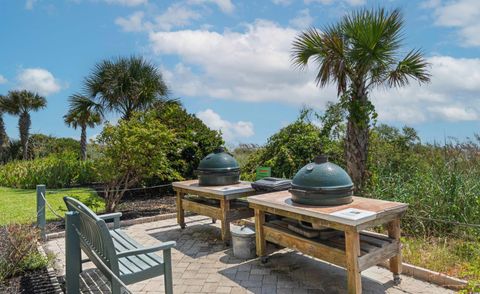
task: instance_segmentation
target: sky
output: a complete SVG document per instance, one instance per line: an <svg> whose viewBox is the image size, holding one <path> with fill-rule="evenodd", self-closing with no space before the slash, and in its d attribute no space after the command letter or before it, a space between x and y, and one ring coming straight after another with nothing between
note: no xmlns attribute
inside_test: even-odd
<svg viewBox="0 0 480 294"><path fill-rule="evenodd" d="M319 89L314 81L316 67L312 62L304 72L294 68L291 63L292 42L301 31L311 27L321 28L340 20L343 15L357 9L384 7L389 9L400 8L406 18L402 54L420 47L430 64L431 82L422 86L414 82L402 89L380 89L372 91L371 97L379 116L377 121L399 127L406 125L416 128L423 142L442 142L450 136L463 140L479 132L480 118L480 0L428 0L424 1L398 0L275 0L253 1L225 0L184 0L172 1L136 0L0 0L0 95L14 89L29 89L47 97L48 107L32 115L32 133L79 138L79 131L65 126L62 118L68 108L68 96L81 92L83 81L98 61L121 56L141 55L159 67L170 90L170 97L180 99L188 112L195 114L211 128L222 130L224 138L228 144L249 143L264 144L269 136L296 119L302 107L310 107L321 113L327 102L338 100L334 85ZM17 118L4 115L9 137L18 138ZM89 138L101 133L101 127L89 130ZM118 114L109 116L109 121L116 121Z"/></svg>

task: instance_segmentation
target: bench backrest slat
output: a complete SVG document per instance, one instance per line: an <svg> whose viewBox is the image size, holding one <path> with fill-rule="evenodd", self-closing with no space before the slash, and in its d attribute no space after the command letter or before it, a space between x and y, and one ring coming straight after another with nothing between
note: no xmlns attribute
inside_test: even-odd
<svg viewBox="0 0 480 294"><path fill-rule="evenodd" d="M80 224L78 230L79 236L80 234L81 247L88 257L99 267L98 263L101 262L109 267L114 273L118 275L118 262L113 241L108 228L104 220L100 219L97 215L81 202L71 197L64 197L64 201L69 211L75 211L79 213ZM88 253L93 250L95 254ZM102 260L97 261L98 257Z"/></svg>

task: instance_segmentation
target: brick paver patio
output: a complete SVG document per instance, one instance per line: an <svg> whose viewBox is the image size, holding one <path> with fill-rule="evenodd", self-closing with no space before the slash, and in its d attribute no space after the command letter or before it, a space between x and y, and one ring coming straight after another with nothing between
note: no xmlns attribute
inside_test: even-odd
<svg viewBox="0 0 480 294"><path fill-rule="evenodd" d="M200 216L187 217L187 226L186 230L181 230L174 219L135 225L125 228L129 235L141 243L147 245L153 245L159 241L176 240L177 246L172 252L174 293L333 293L346 293L346 272L342 269L287 249L279 251L271 257L266 265L262 265L258 259L250 260L243 260L235 258L231 249L224 247L221 242L219 224L212 224L210 219ZM441 294L454 292L437 286L408 277L402 275L402 283L398 286L393 285L391 273L387 270L379 267L374 267L362 273L363 293L430 293ZM94 268L92 264L86 264L82 276L82 287L83 293L109 293L108 287L102 274ZM133 293L163 293L163 276L128 286ZM56 253L56 268L60 276L64 274L64 238L50 240L45 246L47 251Z"/></svg>

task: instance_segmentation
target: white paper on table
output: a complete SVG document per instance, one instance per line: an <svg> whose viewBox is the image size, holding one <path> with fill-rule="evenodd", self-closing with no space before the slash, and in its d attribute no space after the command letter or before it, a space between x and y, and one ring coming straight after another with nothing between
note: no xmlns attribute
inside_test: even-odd
<svg viewBox="0 0 480 294"><path fill-rule="evenodd" d="M363 220L368 218L370 219L374 219L376 214L375 212L364 210L353 208L348 208L343 210L342 210L331 213L330 215L341 218L355 221L359 220Z"/></svg>

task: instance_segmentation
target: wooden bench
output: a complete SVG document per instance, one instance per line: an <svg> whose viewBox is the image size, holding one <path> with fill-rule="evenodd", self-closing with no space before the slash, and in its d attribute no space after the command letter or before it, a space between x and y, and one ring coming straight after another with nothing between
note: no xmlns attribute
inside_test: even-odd
<svg viewBox="0 0 480 294"><path fill-rule="evenodd" d="M97 215L82 203L72 197L63 197L68 209L66 223L66 273L67 293L79 293L79 275L82 269L81 250L85 253L88 257L110 281L113 294L128 292L123 286L155 277L164 274L165 292L169 294L173 293L172 286L171 249L176 244L173 240L146 248L131 238L119 228L121 213L114 213L102 215ZM113 228L109 230L105 220L113 220ZM163 257L154 254L158 251L163 251Z"/></svg>

